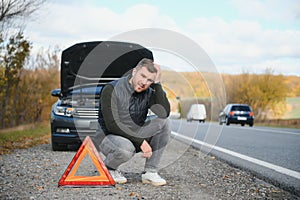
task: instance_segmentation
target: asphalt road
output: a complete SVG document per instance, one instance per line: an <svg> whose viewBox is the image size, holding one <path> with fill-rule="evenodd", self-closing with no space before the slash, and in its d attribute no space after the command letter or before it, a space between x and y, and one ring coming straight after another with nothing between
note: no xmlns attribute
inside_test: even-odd
<svg viewBox="0 0 300 200"><path fill-rule="evenodd" d="M182 120L172 120L173 130L175 137L188 143L206 152L214 155L237 167L253 172L256 175L276 185L293 192L300 193L300 129L290 129L263 127L256 126L252 127L236 125L231 124L230 126L223 125L223 126L213 123L186 122L183 118Z"/></svg>

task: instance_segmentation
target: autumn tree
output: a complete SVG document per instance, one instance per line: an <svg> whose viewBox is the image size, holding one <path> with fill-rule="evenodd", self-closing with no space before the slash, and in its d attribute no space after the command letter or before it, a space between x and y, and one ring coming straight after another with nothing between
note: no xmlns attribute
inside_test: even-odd
<svg viewBox="0 0 300 200"><path fill-rule="evenodd" d="M0 105L1 109L0 118L0 123L1 127L10 126L15 125L13 120L12 120L16 113L15 106L18 100L14 94L18 91L20 80L21 71L29 55L31 46L30 44L24 37L20 32L19 34L10 38L7 44L2 40L0 44L1 53L0 56L1 63L0 66L1 79L0 88Z"/></svg>
<svg viewBox="0 0 300 200"><path fill-rule="evenodd" d="M26 98L24 98L21 104L25 107L20 109L20 116L22 119L22 123L28 119L28 113L30 113L30 121L26 122L39 122L44 120L49 119L49 114L51 109L51 105L58 99L50 97L50 92L54 89L59 87L59 82L60 75L59 66L60 66L59 49L57 48L53 50L45 50L41 49L31 60L28 65L26 72L22 79L22 91Z"/></svg>
<svg viewBox="0 0 300 200"><path fill-rule="evenodd" d="M21 98L23 97L20 92L20 87L22 86L21 81L23 75L22 73L27 60L29 58L31 46L30 42L26 40L22 32L26 21L47 1L43 0L1 0L0 3L0 110L0 128L18 125L19 121L18 112L19 114L18 108Z"/></svg>
<svg viewBox="0 0 300 200"><path fill-rule="evenodd" d="M18 83L12 86L11 85L9 90L3 89L6 93L2 92L0 97L1 115L0 128L16 126L16 125L32 123L38 122L49 119L49 115L51 108L51 106L57 98L50 98L50 92L51 90L59 87L59 65L60 61L59 56L58 49L52 50L45 50L41 49L36 55L26 62L26 67L19 69L17 75L15 77ZM1 81L5 80L6 75L2 75Z"/></svg>
<svg viewBox="0 0 300 200"><path fill-rule="evenodd" d="M287 97L288 89L285 80L284 76L280 75L274 75L272 70L266 69L265 74L252 74L246 73L239 75L234 75L229 78L231 80L227 80L226 84L227 102L234 103L245 103L251 105L254 111L257 118L264 119L271 113L273 115L278 116L282 115L285 107L285 98Z"/></svg>
<svg viewBox="0 0 300 200"><path fill-rule="evenodd" d="M260 86L260 94L264 94L260 98L258 106L261 109L257 110L260 112L262 118L267 118L268 113L271 112L272 115L276 116L280 116L282 115L284 110L285 110L285 102L288 92L288 88L286 84L285 83L285 77L282 75L273 75L273 73L271 70L267 69L265 74L261 75L263 76L258 77L258 82Z"/></svg>

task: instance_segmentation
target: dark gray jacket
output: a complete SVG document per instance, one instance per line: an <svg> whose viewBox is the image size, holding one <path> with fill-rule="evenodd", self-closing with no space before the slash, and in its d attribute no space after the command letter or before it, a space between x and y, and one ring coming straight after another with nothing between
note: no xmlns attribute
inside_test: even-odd
<svg viewBox="0 0 300 200"><path fill-rule="evenodd" d="M98 120L105 134L113 134L122 136L132 141L137 148L143 143L144 137L137 135L138 130L146 123L147 114L149 108L153 112L160 118L168 118L170 111L170 105L165 93L162 88L161 84L153 84L146 91L139 93L135 92L129 81L129 76L119 79L118 81L114 81L108 84L102 89L99 110L99 118Z"/></svg>

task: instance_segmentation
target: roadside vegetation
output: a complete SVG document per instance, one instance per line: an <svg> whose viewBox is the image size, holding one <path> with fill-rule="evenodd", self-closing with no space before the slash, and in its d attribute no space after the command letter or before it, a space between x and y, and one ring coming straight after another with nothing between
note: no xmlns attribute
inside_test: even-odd
<svg viewBox="0 0 300 200"><path fill-rule="evenodd" d="M12 128L0 130L0 155L6 154L11 152L12 150L17 149L22 149L32 147L39 144L48 144L50 141L50 126L48 122L44 123L40 123L36 124L24 125Z"/></svg>

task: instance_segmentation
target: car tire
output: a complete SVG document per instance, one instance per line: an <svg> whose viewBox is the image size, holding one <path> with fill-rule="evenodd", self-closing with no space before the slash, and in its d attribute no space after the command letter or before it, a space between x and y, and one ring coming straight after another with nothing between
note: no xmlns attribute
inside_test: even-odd
<svg viewBox="0 0 300 200"><path fill-rule="evenodd" d="M250 122L249 127L252 127L253 125L253 123L251 123Z"/></svg>
<svg viewBox="0 0 300 200"><path fill-rule="evenodd" d="M227 117L226 116L225 122L228 127L230 124L230 123Z"/></svg>
<svg viewBox="0 0 300 200"><path fill-rule="evenodd" d="M244 122L243 124L242 122L241 126L245 126Z"/></svg>

